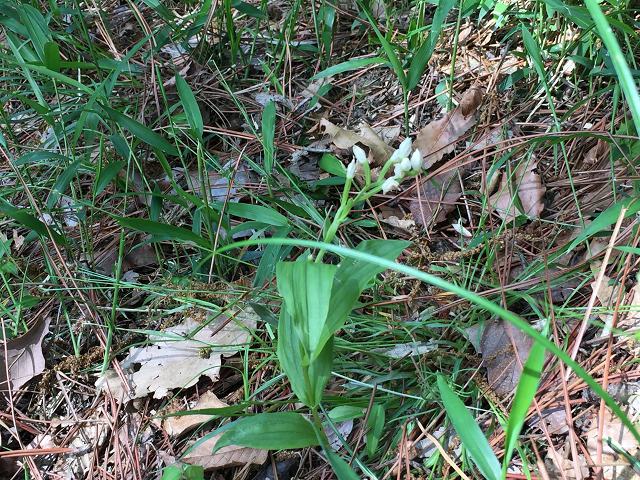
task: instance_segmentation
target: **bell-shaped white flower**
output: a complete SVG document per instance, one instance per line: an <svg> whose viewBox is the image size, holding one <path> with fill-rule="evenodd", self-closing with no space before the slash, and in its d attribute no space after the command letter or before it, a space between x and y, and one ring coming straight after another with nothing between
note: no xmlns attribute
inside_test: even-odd
<svg viewBox="0 0 640 480"><path fill-rule="evenodd" d="M405 157L400 161L394 165L394 176L400 181L405 175L405 174L411 170L411 163L409 159Z"/></svg>
<svg viewBox="0 0 640 480"><path fill-rule="evenodd" d="M353 153L355 158L359 163L365 165L363 164L367 163L367 159L365 151L363 149L356 145L354 145L353 148Z"/></svg>
<svg viewBox="0 0 640 480"><path fill-rule="evenodd" d="M411 150L412 140L408 137L404 140L403 140L397 150L395 150L390 158L392 162L396 163L402 160L403 158L408 157Z"/></svg>
<svg viewBox="0 0 640 480"><path fill-rule="evenodd" d="M382 193L385 194L392 190L398 189L399 187L399 183L395 177L391 177L386 179L382 185Z"/></svg>
<svg viewBox="0 0 640 480"><path fill-rule="evenodd" d="M358 163L354 160L352 160L347 167L346 172L346 178L349 179L353 179L355 175Z"/></svg>
<svg viewBox="0 0 640 480"><path fill-rule="evenodd" d="M416 171L421 169L422 167L422 155L419 150L420 149L416 149L413 153L410 159L411 166L411 170L412 170Z"/></svg>

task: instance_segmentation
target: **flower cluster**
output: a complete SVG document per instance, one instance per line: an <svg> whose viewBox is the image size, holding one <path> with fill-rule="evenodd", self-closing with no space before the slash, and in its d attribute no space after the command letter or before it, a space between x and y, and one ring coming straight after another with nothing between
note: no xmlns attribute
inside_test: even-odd
<svg viewBox="0 0 640 480"><path fill-rule="evenodd" d="M388 162L392 164L394 168L394 175L386 179L382 185L382 190L383 194L395 189L399 188L400 182L408 175L412 175L418 173L422 167L422 155L417 148L409 158L412 142L408 136L400 145L398 149L393 153Z"/></svg>

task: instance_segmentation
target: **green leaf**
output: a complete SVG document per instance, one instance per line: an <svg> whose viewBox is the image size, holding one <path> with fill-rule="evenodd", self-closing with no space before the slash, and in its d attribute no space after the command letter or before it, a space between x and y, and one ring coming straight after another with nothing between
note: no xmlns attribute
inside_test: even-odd
<svg viewBox="0 0 640 480"><path fill-rule="evenodd" d="M0 215L6 215L12 218L20 224L32 230L41 236L47 238L49 235L45 224L34 216L26 212L22 209L18 209L1 198L0 199ZM51 233L55 242L60 245L66 245L66 241L65 237L61 235L51 228Z"/></svg>
<svg viewBox="0 0 640 480"><path fill-rule="evenodd" d="M298 331L284 304L281 309L278 325L278 336L277 355L282 369L287 376L293 391L300 400L309 407L313 408L321 402L323 393L331 373L333 358L333 336L328 340L316 358L310 361L307 367L303 367L304 354L301 340L298 336ZM308 375L309 381L305 380ZM303 368L307 368L306 373Z"/></svg>
<svg viewBox="0 0 640 480"><path fill-rule="evenodd" d="M179 467L175 466L168 466L163 469L161 480L180 480L183 478L182 471Z"/></svg>
<svg viewBox="0 0 640 480"><path fill-rule="evenodd" d="M98 195L109 184L122 169L127 163L123 161L116 161L108 164L101 169L99 176L95 179L94 184L94 195Z"/></svg>
<svg viewBox="0 0 640 480"><path fill-rule="evenodd" d="M257 221L274 226L288 226L289 222L287 218L273 209L258 205L243 203L227 203L226 205L222 202L215 202L210 204L210 207L221 211L224 206L226 213L232 215L251 220Z"/></svg>
<svg viewBox="0 0 640 480"><path fill-rule="evenodd" d="M115 217L118 223L122 226L137 231L145 232L154 235L153 241L158 241L166 239L179 242L192 242L198 245L206 248L210 246L209 242L202 237L186 229L172 225L158 222L151 220L137 218Z"/></svg>
<svg viewBox="0 0 640 480"><path fill-rule="evenodd" d="M613 205L598 215L574 240L569 246L565 253L570 251L578 245L592 236L605 230L611 225L616 223L623 207L628 209L625 215L625 219L633 215L640 210L640 199L635 197L630 197Z"/></svg>
<svg viewBox="0 0 640 480"><path fill-rule="evenodd" d="M277 245L268 245L264 250L264 251L254 278L253 285L255 287L260 287L268 280L270 280L275 272L275 267L278 262L283 260L288 256L293 247ZM271 237L280 238L286 237L291 232L292 228L288 226L279 228Z"/></svg>
<svg viewBox="0 0 640 480"><path fill-rule="evenodd" d="M276 268L277 286L287 310L293 320L295 331L302 345L303 362L307 363L319 354L332 333L327 334L325 325L329 311L332 288L337 266L324 264L304 260L296 262L279 262Z"/></svg>
<svg viewBox="0 0 640 480"><path fill-rule="evenodd" d="M358 475L356 473L348 463L338 455L332 451L324 449L323 451L328 458L334 472L339 480L360 480L361 477Z"/></svg>
<svg viewBox="0 0 640 480"><path fill-rule="evenodd" d="M499 480L502 478L500 465L484 434L473 417L459 398L451 389L441 375L437 375L437 383L441 398L448 416L463 445L469 453L472 459L484 477L489 480Z"/></svg>
<svg viewBox="0 0 640 480"><path fill-rule="evenodd" d="M183 472L183 476L185 480L204 480L204 468L199 465L190 465L186 466Z"/></svg>
<svg viewBox="0 0 640 480"><path fill-rule="evenodd" d="M373 404L366 425L368 430L366 436L366 443L365 452L369 458L373 458L383 432L385 424L385 411L383 406L379 404Z"/></svg>
<svg viewBox="0 0 640 480"><path fill-rule="evenodd" d="M193 92L184 78L180 74L176 72L175 77L178 94L184 109L185 115L188 123L193 133L198 139L202 139L203 135L203 119L197 101Z"/></svg>
<svg viewBox="0 0 640 480"><path fill-rule="evenodd" d="M529 408L536 394L545 359L545 347L538 342L535 342L523 367L523 371L517 386L516 391L510 412L506 431L505 444L505 454L503 460L502 471L505 475L510 461ZM548 321L542 334L546 336L549 323Z"/></svg>
<svg viewBox="0 0 640 480"><path fill-rule="evenodd" d="M176 147L167 140L167 139L156 133L148 127L125 115L118 111L106 106L101 106L112 120L118 124L122 128L128 131L136 137L150 145L169 155L178 155L178 151Z"/></svg>
<svg viewBox="0 0 640 480"><path fill-rule="evenodd" d="M53 71L58 73L60 72L61 64L59 48L57 43L53 41L49 41L44 44L44 48L45 66L49 69Z"/></svg>
<svg viewBox="0 0 640 480"><path fill-rule="evenodd" d="M241 418L231 423L216 444L213 453L226 446L233 445L259 449L293 449L314 446L318 444L313 425L300 414L293 412L275 412L273 413L264 413Z"/></svg>
<svg viewBox="0 0 640 480"><path fill-rule="evenodd" d="M82 160L77 160L67 167L57 179L53 186L47 201L47 208L50 209L54 206L58 199L66 190L73 179L76 175L79 168L83 162Z"/></svg>
<svg viewBox="0 0 640 480"><path fill-rule="evenodd" d="M240 12L254 18L260 19L264 19L268 18L266 14L261 10L250 4L240 0L231 0L231 6Z"/></svg>
<svg viewBox="0 0 640 480"><path fill-rule="evenodd" d="M270 99L263 110L261 126L262 126L262 143L264 155L264 167L267 174L271 173L273 167L274 157L274 138L276 114L275 103Z"/></svg>
<svg viewBox="0 0 640 480"><path fill-rule="evenodd" d="M329 76L339 74L344 72L358 69L364 66L375 64L385 63L387 60L381 57L370 57L368 58L362 58L349 60L332 66L325 69L311 77L310 80L320 79Z"/></svg>
<svg viewBox="0 0 640 480"><path fill-rule="evenodd" d="M318 164L319 167L327 172L339 177L346 177L346 169L343 164L338 158L331 154L325 153L321 158Z"/></svg>
<svg viewBox="0 0 640 480"><path fill-rule="evenodd" d="M161 190L157 183L155 183L154 188L153 194L151 198L150 207L150 219L154 221L158 220L162 211L163 197Z"/></svg>
<svg viewBox="0 0 640 480"><path fill-rule="evenodd" d="M431 57L441 32L442 26L449 12L457 2L454 0L442 0L438 2L432 21L430 31L427 37L413 57L410 64L407 77L407 89L412 90L416 87Z"/></svg>

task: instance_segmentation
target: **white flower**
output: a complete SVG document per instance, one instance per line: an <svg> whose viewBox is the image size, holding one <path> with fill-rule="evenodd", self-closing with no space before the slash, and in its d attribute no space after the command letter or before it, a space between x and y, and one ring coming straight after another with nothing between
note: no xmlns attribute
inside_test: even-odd
<svg viewBox="0 0 640 480"><path fill-rule="evenodd" d="M409 159L405 157L400 161L394 165L394 175L399 181L403 178L407 172L411 170L411 163Z"/></svg>
<svg viewBox="0 0 640 480"><path fill-rule="evenodd" d="M347 165L346 174L346 178L349 179L353 179L355 175L357 167L357 164L355 160L352 160L348 166Z"/></svg>
<svg viewBox="0 0 640 480"><path fill-rule="evenodd" d="M422 167L422 156L418 148L413 153L410 160L411 166L411 170L420 170Z"/></svg>
<svg viewBox="0 0 640 480"><path fill-rule="evenodd" d="M408 156L411 150L412 141L408 136L400 145L397 150L395 150L390 158L390 160L396 163L404 158Z"/></svg>
<svg viewBox="0 0 640 480"><path fill-rule="evenodd" d="M382 190L383 194L385 194L392 190L398 189L399 187L399 183L395 177L390 177L385 180L382 186Z"/></svg>
<svg viewBox="0 0 640 480"><path fill-rule="evenodd" d="M356 145L354 145L353 148L353 153L355 157L355 158L359 163L364 165L367 161L366 154L363 149Z"/></svg>

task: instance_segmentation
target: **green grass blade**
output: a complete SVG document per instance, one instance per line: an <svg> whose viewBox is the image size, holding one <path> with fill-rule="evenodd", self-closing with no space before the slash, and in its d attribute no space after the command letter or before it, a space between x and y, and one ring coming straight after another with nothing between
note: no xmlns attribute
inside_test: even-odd
<svg viewBox="0 0 640 480"><path fill-rule="evenodd" d="M210 247L209 242L202 237L186 229L172 225L139 218L116 217L117 222L122 226L137 231L145 232L154 236L154 241L158 241L166 239L172 240L178 242L191 242L203 247Z"/></svg>
<svg viewBox="0 0 640 480"><path fill-rule="evenodd" d="M178 94L182 103L187 121L193 133L198 139L202 139L203 135L203 119L197 102L193 92L184 78L177 72L175 76Z"/></svg>
<svg viewBox="0 0 640 480"><path fill-rule="evenodd" d="M381 57L370 57L368 58L362 58L349 60L332 66L325 69L311 77L310 80L320 79L326 77L358 69L364 66L375 64L385 63L387 60Z"/></svg>
<svg viewBox="0 0 640 480"><path fill-rule="evenodd" d="M222 202L217 202L210 204L210 207L220 211L224 207L227 214L232 215L251 220L259 221L269 225L281 227L282 226L289 226L289 220L283 215L278 212L274 209L258 205L243 203L227 203L226 205Z"/></svg>
<svg viewBox="0 0 640 480"><path fill-rule="evenodd" d="M50 209L54 206L60 196L62 195L76 175L79 168L83 162L82 160L77 160L67 167L57 179L52 188L52 191L47 201L47 208Z"/></svg>
<svg viewBox="0 0 640 480"><path fill-rule="evenodd" d="M596 0L586 0L586 5L591 15L594 20L599 34L609 53L620 82L621 87L624 93L630 108L636 129L637 134L640 135L640 96L638 92L637 85L618 42L605 16Z"/></svg>
<svg viewBox="0 0 640 480"><path fill-rule="evenodd" d="M271 100L269 100L264 108L261 121L262 141L264 156L264 167L267 174L271 174L273 168L274 158L274 144L275 128L276 114L275 103Z"/></svg>
<svg viewBox="0 0 640 480"><path fill-rule="evenodd" d="M60 73L61 63L61 59L58 44L53 41L49 41L44 44L44 48L45 66L56 73Z"/></svg>
<svg viewBox="0 0 640 480"><path fill-rule="evenodd" d="M501 472L500 465L484 434L473 417L463 403L447 384L442 375L437 375L437 383L445 409L463 445L467 450L476 465L484 477L489 480L501 480Z"/></svg>
<svg viewBox="0 0 640 480"><path fill-rule="evenodd" d="M456 0L441 0L438 4L433 17L430 31L427 37L413 57L410 64L407 77L407 89L410 91L417 86L424 71L433 53L436 44L440 35L443 23L450 11L456 3Z"/></svg>

